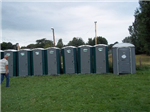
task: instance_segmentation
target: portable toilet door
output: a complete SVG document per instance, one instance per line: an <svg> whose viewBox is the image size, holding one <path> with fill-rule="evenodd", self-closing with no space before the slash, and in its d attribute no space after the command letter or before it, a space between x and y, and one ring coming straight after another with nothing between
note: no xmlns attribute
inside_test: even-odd
<svg viewBox="0 0 150 112"><path fill-rule="evenodd" d="M78 72L82 74L85 74L88 73L86 74L93 73L92 60L92 46L88 45L82 45L78 47Z"/></svg>
<svg viewBox="0 0 150 112"><path fill-rule="evenodd" d="M32 54L33 56L32 55L33 61L33 75L44 75L45 73L45 50L42 48L36 48L31 51L33 52Z"/></svg>
<svg viewBox="0 0 150 112"><path fill-rule="evenodd" d="M133 44L125 43L120 43L122 44L117 44L113 46L113 70L114 74L122 74L131 73L131 74L136 72L135 56L135 48Z"/></svg>
<svg viewBox="0 0 150 112"><path fill-rule="evenodd" d="M5 55L9 56L8 60L8 64L9 74L10 77L17 76L17 57L18 59L17 54L17 50L9 49L4 51L4 55Z"/></svg>
<svg viewBox="0 0 150 112"><path fill-rule="evenodd" d="M59 75L60 73L61 66L60 57L60 49L56 47L49 47L51 48L47 48L46 51L46 57L47 55L46 59L47 65L47 70L46 71L48 75Z"/></svg>
<svg viewBox="0 0 150 112"><path fill-rule="evenodd" d="M3 59L4 57L4 51L2 50L0 50L0 59Z"/></svg>
<svg viewBox="0 0 150 112"><path fill-rule="evenodd" d="M95 45L93 49L94 59L94 73L108 73L109 69L108 71L108 46L103 44L97 44L99 45Z"/></svg>
<svg viewBox="0 0 150 112"><path fill-rule="evenodd" d="M31 50L27 49L23 49L19 51L18 52L18 73L17 71L18 75L19 76L31 76L31 71L32 67L31 66Z"/></svg>
<svg viewBox="0 0 150 112"><path fill-rule="evenodd" d="M72 46L66 46L68 47L63 47L62 49L63 63L63 73L66 74L76 74L77 72L77 58L76 60L77 56L76 51L77 53L76 49L77 51L76 47Z"/></svg>

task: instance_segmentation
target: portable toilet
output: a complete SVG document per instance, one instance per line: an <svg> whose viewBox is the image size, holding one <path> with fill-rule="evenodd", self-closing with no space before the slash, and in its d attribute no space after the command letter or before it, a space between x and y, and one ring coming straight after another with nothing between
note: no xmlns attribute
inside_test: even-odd
<svg viewBox="0 0 150 112"><path fill-rule="evenodd" d="M56 47L49 47L51 48L47 48L46 51L46 65L47 65L46 69L46 73L49 75L59 75L60 74L61 66L60 55L61 57L60 53L60 49Z"/></svg>
<svg viewBox="0 0 150 112"><path fill-rule="evenodd" d="M8 64L9 74L10 77L17 76L17 50L9 49L4 51L4 55L5 55L9 56L8 60Z"/></svg>
<svg viewBox="0 0 150 112"><path fill-rule="evenodd" d="M29 49L20 49L22 50L18 51L18 68L17 66L18 70L17 68L18 72L17 71L18 75L19 76L31 76L31 72L32 68L31 63L31 50Z"/></svg>
<svg viewBox="0 0 150 112"><path fill-rule="evenodd" d="M82 45L78 47L78 73L84 74L89 73L93 73L92 60L92 49L93 47L89 45Z"/></svg>
<svg viewBox="0 0 150 112"><path fill-rule="evenodd" d="M117 75L121 74L132 73L130 74L136 73L136 69L135 56L135 46L133 44L127 43L119 43L121 44L117 44L113 46L112 50L113 56L112 54L113 58L113 70L114 74L119 74Z"/></svg>
<svg viewBox="0 0 150 112"><path fill-rule="evenodd" d="M104 44L97 44L99 45L95 45L93 49L94 59L94 73L108 73L109 70L108 65L109 65L108 62L108 46Z"/></svg>
<svg viewBox="0 0 150 112"><path fill-rule="evenodd" d="M73 74L77 73L77 53L76 49L77 51L76 47L72 46L66 46L68 47L63 47L62 49L63 63L63 73L66 74Z"/></svg>
<svg viewBox="0 0 150 112"><path fill-rule="evenodd" d="M0 59L3 59L4 57L4 51L2 50L0 50Z"/></svg>
<svg viewBox="0 0 150 112"><path fill-rule="evenodd" d="M45 50L42 48L36 48L32 50L32 55L34 55L30 57L33 59L33 75L44 75L45 73L45 66L46 68L45 63Z"/></svg>

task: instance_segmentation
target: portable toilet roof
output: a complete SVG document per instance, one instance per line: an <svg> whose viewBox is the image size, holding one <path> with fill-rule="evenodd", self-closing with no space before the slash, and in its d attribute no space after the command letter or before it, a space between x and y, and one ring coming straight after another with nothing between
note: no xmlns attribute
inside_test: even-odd
<svg viewBox="0 0 150 112"><path fill-rule="evenodd" d="M115 48L128 47L136 47L132 44L130 43L118 43L120 44L116 44L112 47Z"/></svg>
<svg viewBox="0 0 150 112"><path fill-rule="evenodd" d="M102 44L98 44L93 46L96 46L94 47L99 46L107 46L109 45Z"/></svg>
<svg viewBox="0 0 150 112"><path fill-rule="evenodd" d="M80 47L93 47L90 45L79 45L81 46L77 46Z"/></svg>
<svg viewBox="0 0 150 112"><path fill-rule="evenodd" d="M74 46L67 46L62 48L62 49L69 48L67 47L74 48L78 48Z"/></svg>
<svg viewBox="0 0 150 112"><path fill-rule="evenodd" d="M12 49L8 49L3 51L8 51L17 52L17 50Z"/></svg>
<svg viewBox="0 0 150 112"><path fill-rule="evenodd" d="M44 50L44 48L33 48L35 49L31 49L34 50Z"/></svg>
<svg viewBox="0 0 150 112"><path fill-rule="evenodd" d="M56 49L61 49L57 47L49 47L45 49L53 49L51 48Z"/></svg>
<svg viewBox="0 0 150 112"><path fill-rule="evenodd" d="M20 49L20 51L31 51L31 49Z"/></svg>

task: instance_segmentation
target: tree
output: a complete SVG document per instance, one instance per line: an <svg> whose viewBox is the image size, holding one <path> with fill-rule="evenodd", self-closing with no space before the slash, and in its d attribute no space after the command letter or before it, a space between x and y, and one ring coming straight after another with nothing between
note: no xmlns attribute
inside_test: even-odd
<svg viewBox="0 0 150 112"><path fill-rule="evenodd" d="M113 44L108 45L108 49L111 50L114 45L119 43L117 42L116 42Z"/></svg>
<svg viewBox="0 0 150 112"><path fill-rule="evenodd" d="M127 36L129 37L125 37L122 41L124 43L131 43L131 36Z"/></svg>
<svg viewBox="0 0 150 112"><path fill-rule="evenodd" d="M27 47L26 46L22 46L21 49L26 49Z"/></svg>
<svg viewBox="0 0 150 112"><path fill-rule="evenodd" d="M92 38L88 38L88 42L85 44L93 46L94 44Z"/></svg>
<svg viewBox="0 0 150 112"><path fill-rule="evenodd" d="M47 40L44 38L42 39L36 40L36 44L35 47L38 48L46 48L54 46L53 41L49 40Z"/></svg>
<svg viewBox="0 0 150 112"><path fill-rule="evenodd" d="M85 44L83 40L81 39L83 38L80 38L74 37L72 41L68 41L70 42L66 45L70 46L74 46L79 47L77 46L84 45Z"/></svg>
<svg viewBox="0 0 150 112"><path fill-rule="evenodd" d="M138 32L138 36L140 40L141 44L143 48L142 50L147 54L150 55L150 2L148 1L140 1L139 3L140 5L139 11L140 9L140 11L138 15L139 23Z"/></svg>
<svg viewBox="0 0 150 112"><path fill-rule="evenodd" d="M136 54L145 53L149 55L150 55L150 32L149 34L150 30L150 2L148 1L139 1L139 3L140 7L136 9L134 16L135 16L135 19L132 25L133 26L129 26L129 29L128 29L131 36L130 35L131 39L131 43L135 45L135 48Z"/></svg>
<svg viewBox="0 0 150 112"><path fill-rule="evenodd" d="M30 44L26 46L28 47L27 48L31 49L35 48L36 45L34 44Z"/></svg>
<svg viewBox="0 0 150 112"><path fill-rule="evenodd" d="M106 39L104 37L98 36L97 39L97 44L104 44L108 45L108 43ZM94 37L92 41L92 38L89 38L87 43L86 44L94 46L92 45L95 45L95 39Z"/></svg>
<svg viewBox="0 0 150 112"><path fill-rule="evenodd" d="M6 43L8 42L5 42L1 43L1 49L3 50L10 49L14 49L14 45L10 42Z"/></svg>
<svg viewBox="0 0 150 112"><path fill-rule="evenodd" d="M63 39L59 39L56 46L59 48L62 48L64 46L62 40Z"/></svg>
<svg viewBox="0 0 150 112"><path fill-rule="evenodd" d="M140 20L138 16L139 15L139 11L137 8L134 15L135 16L135 20L133 24L132 25L131 27L130 25L128 29L131 36L130 35L131 43L135 45L135 50L136 54L139 54L144 53L143 45L141 43L141 39L139 37L139 30L138 32L139 28L140 24L139 26Z"/></svg>
<svg viewBox="0 0 150 112"><path fill-rule="evenodd" d="M97 39L97 44L104 44L108 45L108 43L106 39L104 37L98 36ZM94 46L95 44L95 37L93 40Z"/></svg>

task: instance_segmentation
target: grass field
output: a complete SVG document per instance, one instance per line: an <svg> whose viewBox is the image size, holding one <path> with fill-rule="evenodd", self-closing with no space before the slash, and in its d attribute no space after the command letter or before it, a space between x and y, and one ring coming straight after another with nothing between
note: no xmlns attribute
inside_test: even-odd
<svg viewBox="0 0 150 112"><path fill-rule="evenodd" d="M1 108L2 112L40 112L38 111L45 112L62 111L66 112L70 111L81 112L83 111L88 112L99 112L103 111L108 112L150 112L150 67L147 66L138 70L136 74L120 75L115 75L111 73L107 74L97 74L75 75L71 75L49 76L48 75L42 76L20 77L10 77L10 87L8 88L5 87L5 79L1 87Z"/></svg>
<svg viewBox="0 0 150 112"><path fill-rule="evenodd" d="M137 66L140 65L140 58L141 60L141 65L143 66L147 65L150 66L150 56L144 55L145 54L141 55L136 55L136 64Z"/></svg>

